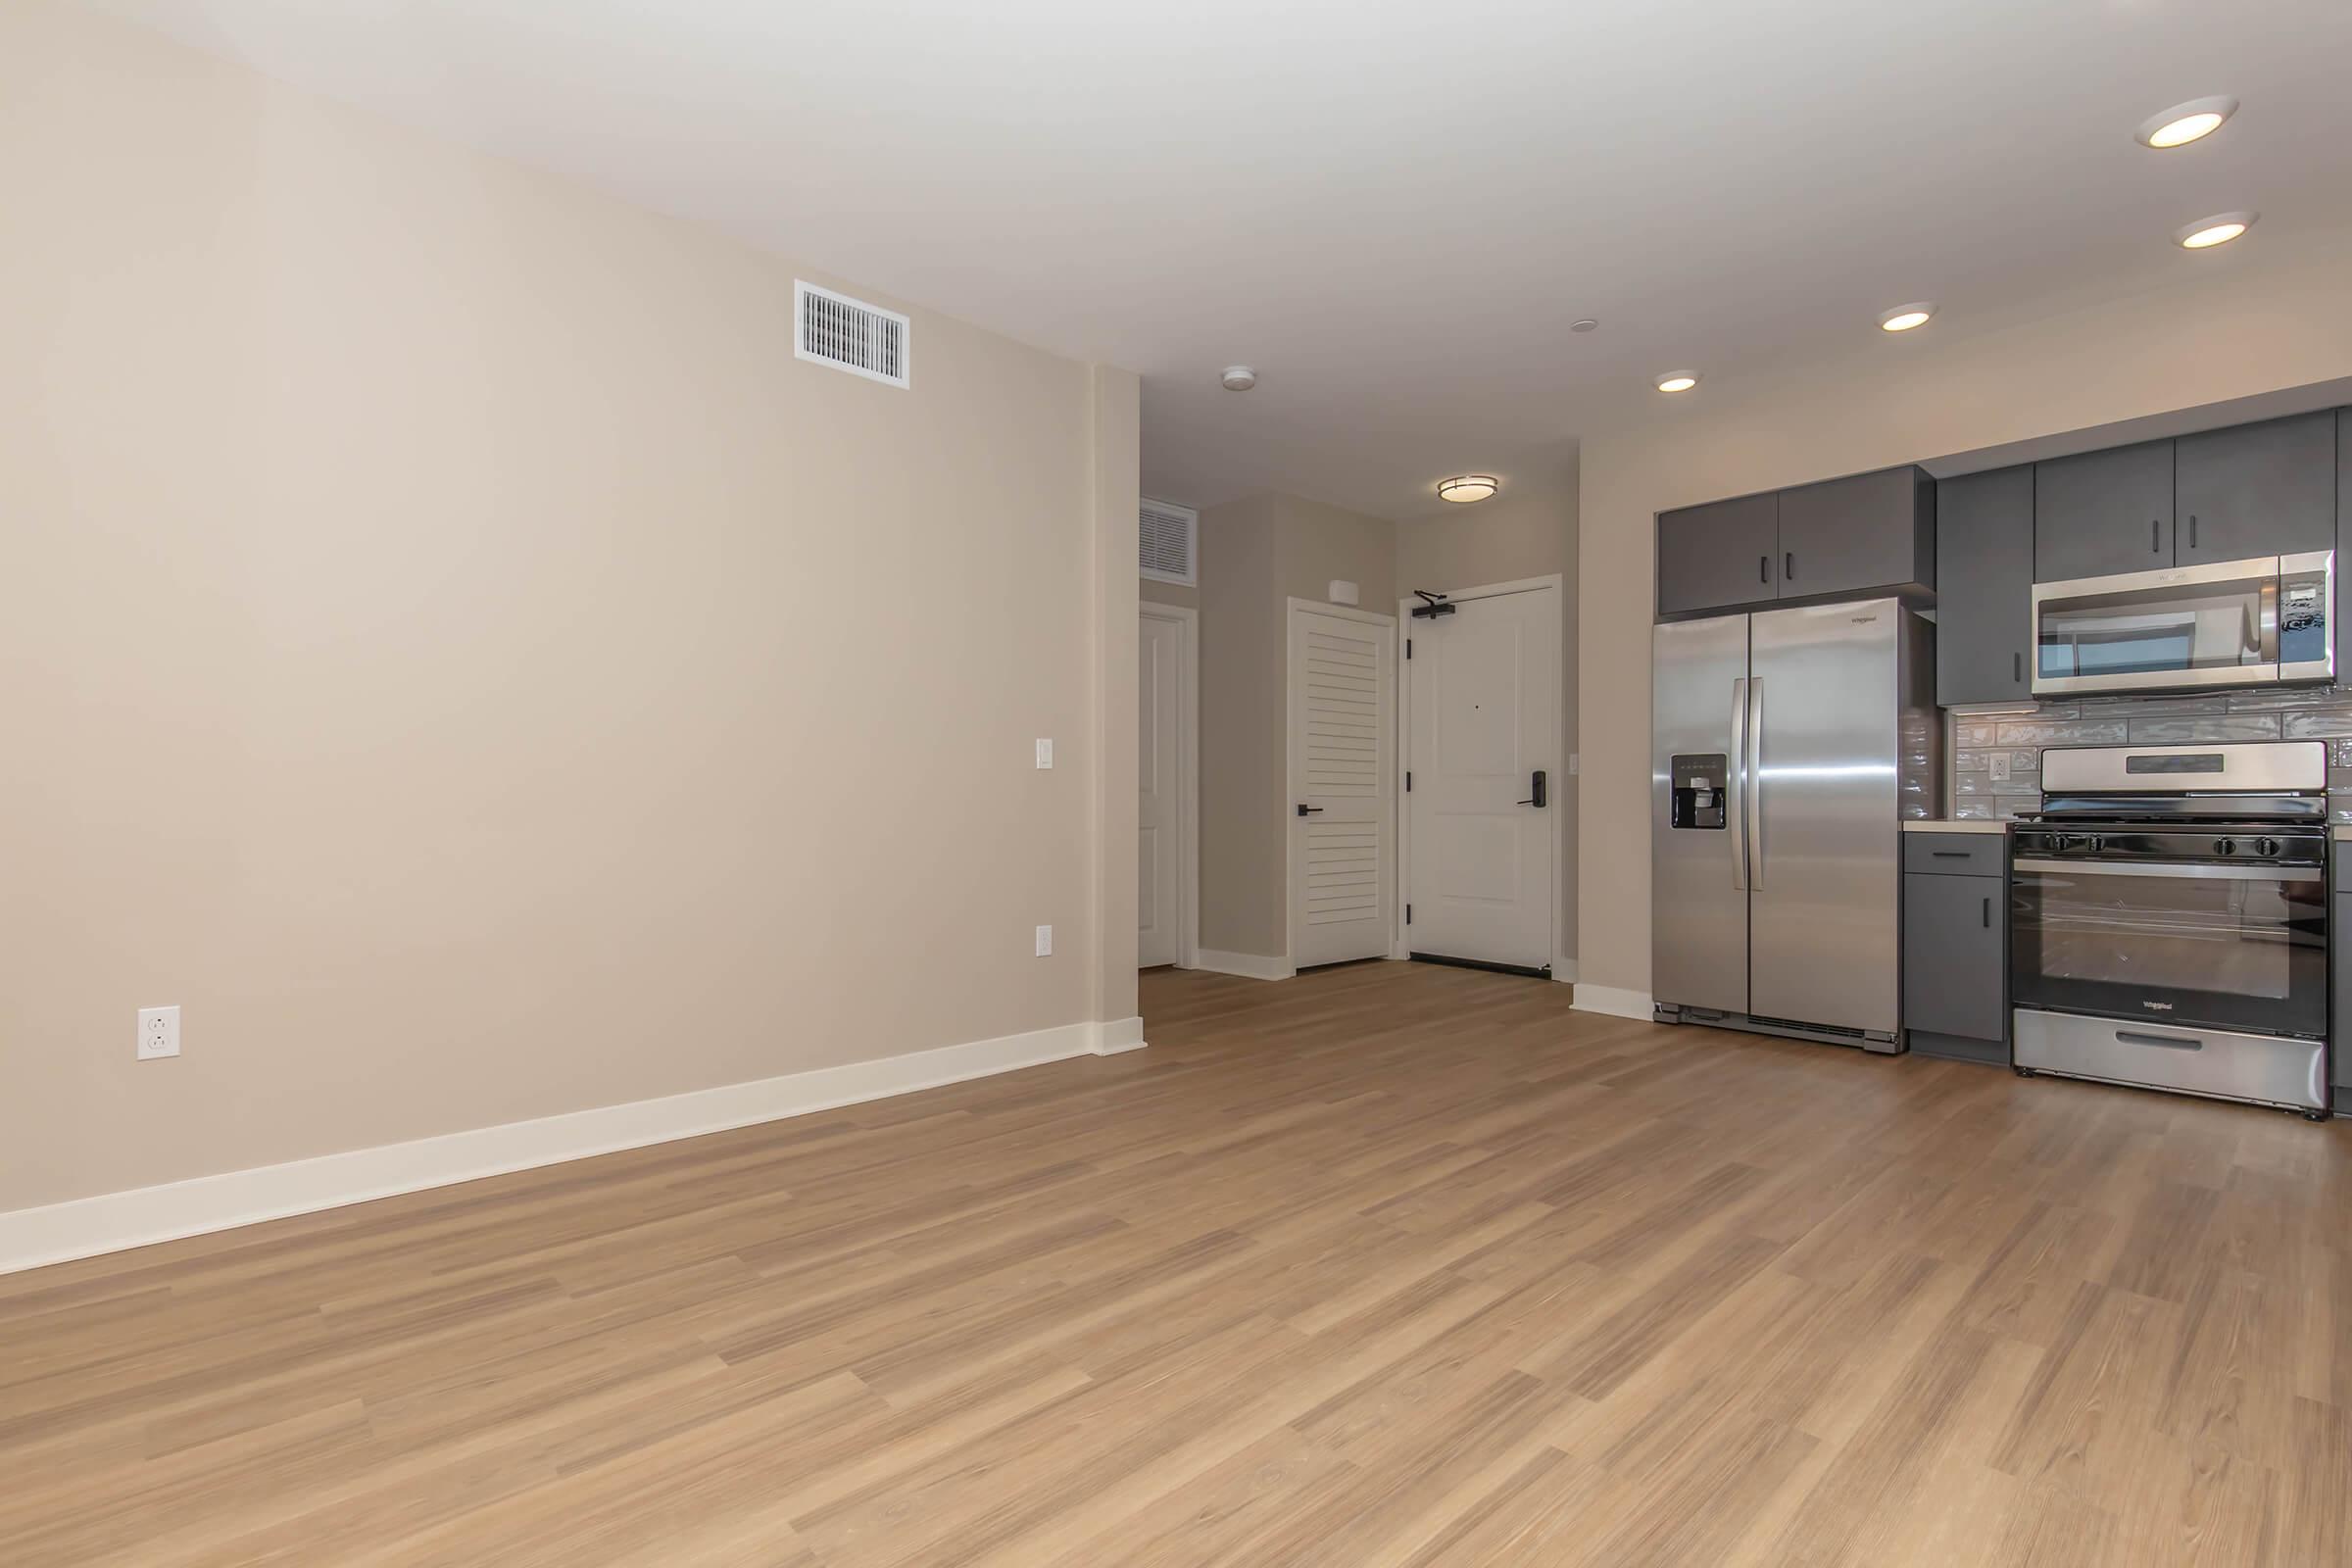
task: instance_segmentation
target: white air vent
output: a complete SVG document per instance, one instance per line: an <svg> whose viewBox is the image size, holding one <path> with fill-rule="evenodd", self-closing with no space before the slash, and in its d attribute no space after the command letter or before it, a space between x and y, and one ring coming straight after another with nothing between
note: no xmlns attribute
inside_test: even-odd
<svg viewBox="0 0 2352 1568"><path fill-rule="evenodd" d="M908 386L908 318L847 297L805 281L795 280L795 305L797 323L796 357L829 365L856 374L904 388Z"/></svg>
<svg viewBox="0 0 2352 1568"><path fill-rule="evenodd" d="M1139 510L1140 575L1151 580L1190 587L1196 585L1197 510L1145 498Z"/></svg>

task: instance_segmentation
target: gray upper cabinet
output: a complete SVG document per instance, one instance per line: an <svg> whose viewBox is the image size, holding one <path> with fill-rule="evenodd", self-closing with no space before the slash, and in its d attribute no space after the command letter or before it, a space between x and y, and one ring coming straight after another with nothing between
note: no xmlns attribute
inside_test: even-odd
<svg viewBox="0 0 2352 1568"><path fill-rule="evenodd" d="M1781 491L1779 501L1780 599L1850 594L1864 590L1936 587L1936 497L1934 483L1922 470L1908 466Z"/></svg>
<svg viewBox="0 0 2352 1568"><path fill-rule="evenodd" d="M2182 564L2333 549L2336 528L2336 410L2180 437L2176 446L2177 562Z"/></svg>
<svg viewBox="0 0 2352 1568"><path fill-rule="evenodd" d="M2034 473L2031 465L1941 480L1936 495L1937 701L1940 706L2030 699L2032 672L2031 596L2034 572Z"/></svg>
<svg viewBox="0 0 2352 1568"><path fill-rule="evenodd" d="M1657 516L1657 608L1660 614L1725 608L1772 600L1777 595L1778 565L1779 496L1767 494L1661 513Z"/></svg>
<svg viewBox="0 0 2352 1568"><path fill-rule="evenodd" d="M2352 602L2352 589L2347 589L2347 559L2352 556L2352 407L2337 411L2337 516L2334 548L2338 554L2335 572L2336 602L2332 608L2336 644L2336 667L2340 678L2347 669L2347 657L2352 655L2352 642L2344 639L2345 607ZM2348 1046L2342 1054L2352 1057L2352 1046Z"/></svg>
<svg viewBox="0 0 2352 1568"><path fill-rule="evenodd" d="M2045 582L2160 569L2174 565L2175 442L2163 441L2089 453L2035 465L2034 581Z"/></svg>

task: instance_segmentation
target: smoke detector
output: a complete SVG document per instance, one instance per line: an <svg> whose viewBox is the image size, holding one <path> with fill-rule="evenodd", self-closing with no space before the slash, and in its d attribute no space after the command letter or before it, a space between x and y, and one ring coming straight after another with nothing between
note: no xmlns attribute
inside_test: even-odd
<svg viewBox="0 0 2352 1568"><path fill-rule="evenodd" d="M1256 372L1250 367L1238 365L1226 368L1221 373L1220 380L1223 387L1231 391L1248 391L1256 385Z"/></svg>

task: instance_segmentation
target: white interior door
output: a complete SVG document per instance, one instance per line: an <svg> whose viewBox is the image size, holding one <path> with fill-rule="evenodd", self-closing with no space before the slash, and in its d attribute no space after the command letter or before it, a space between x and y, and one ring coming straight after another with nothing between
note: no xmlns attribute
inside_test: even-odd
<svg viewBox="0 0 2352 1568"><path fill-rule="evenodd" d="M1184 626L1180 620L1145 613L1140 620L1139 766L1139 966L1150 967L1182 962L1182 864L1183 811L1181 759L1181 704L1183 692Z"/></svg>
<svg viewBox="0 0 2352 1568"><path fill-rule="evenodd" d="M1417 954L1542 969L1552 964L1557 901L1555 837L1559 815L1561 679L1559 590L1545 587L1458 602L1454 614L1411 622L1408 719L1409 948ZM1535 805L1537 772L1544 773L1544 805Z"/></svg>
<svg viewBox="0 0 2352 1568"><path fill-rule="evenodd" d="M1291 611L1289 669L1289 774L1292 785L1289 882L1291 962L1298 967L1387 956L1393 927L1394 841L1395 621L1388 616L1352 615L1294 601Z"/></svg>

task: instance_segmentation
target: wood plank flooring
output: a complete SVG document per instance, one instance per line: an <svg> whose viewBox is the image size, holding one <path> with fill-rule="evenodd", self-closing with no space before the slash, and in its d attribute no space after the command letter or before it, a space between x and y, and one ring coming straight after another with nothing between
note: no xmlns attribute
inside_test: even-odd
<svg viewBox="0 0 2352 1568"><path fill-rule="evenodd" d="M2273 1112L1571 1012L1567 987L1469 971L1373 963L1272 984L1169 972L1145 977L1151 1049L0 1279L0 1562L12 1565L760 1565L764 1568L1427 1565L2331 1565L2352 1561L2352 1136Z"/></svg>

